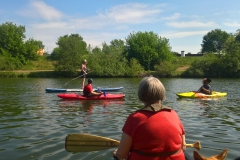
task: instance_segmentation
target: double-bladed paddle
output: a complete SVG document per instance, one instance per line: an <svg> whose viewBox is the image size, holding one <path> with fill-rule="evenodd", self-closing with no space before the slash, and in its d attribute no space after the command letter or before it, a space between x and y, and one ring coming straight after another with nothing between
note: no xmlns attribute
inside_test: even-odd
<svg viewBox="0 0 240 160"><path fill-rule="evenodd" d="M63 85L64 86L71 82L72 81L83 76L88 74L94 71L91 71L87 73L79 76L77 77L72 79Z"/></svg>
<svg viewBox="0 0 240 160"><path fill-rule="evenodd" d="M73 153L80 152L86 152L102 150L108 149L119 146L120 142L117 140L116 140L109 138L95 135L87 134L68 134L68 135L65 140L65 147L66 151L71 152L75 152ZM195 148L199 150L201 149L201 145L199 141L193 144L186 144L187 147L190 147Z"/></svg>

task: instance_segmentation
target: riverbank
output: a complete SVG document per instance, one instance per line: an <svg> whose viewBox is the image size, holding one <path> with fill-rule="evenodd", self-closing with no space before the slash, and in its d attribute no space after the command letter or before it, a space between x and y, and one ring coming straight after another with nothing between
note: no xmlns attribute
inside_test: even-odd
<svg viewBox="0 0 240 160"><path fill-rule="evenodd" d="M45 70L15 70L11 71L0 71L0 78L22 78L26 77L33 78L48 78L65 77L74 77L78 76L79 72L75 72L77 73L73 75L69 75L67 72L63 71ZM182 73L188 69L189 67L189 65L185 65L187 66L184 66L177 68L175 72L172 77L182 77ZM159 77L158 73L154 71L149 71L151 72L145 71L144 73L138 76L139 77L143 77L150 74L155 76L158 77ZM99 77L101 76L95 75L92 77Z"/></svg>
<svg viewBox="0 0 240 160"><path fill-rule="evenodd" d="M14 70L12 71L0 71L0 78L16 78L33 77L41 78L52 77L60 77L64 75L62 74L66 72L60 72L52 70Z"/></svg>

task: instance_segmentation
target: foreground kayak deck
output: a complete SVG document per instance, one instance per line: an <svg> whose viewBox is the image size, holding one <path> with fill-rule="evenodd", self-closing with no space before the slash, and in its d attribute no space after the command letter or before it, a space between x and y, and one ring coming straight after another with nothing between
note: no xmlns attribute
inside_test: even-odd
<svg viewBox="0 0 240 160"><path fill-rule="evenodd" d="M67 89L53 88L46 88L45 91L48 92L81 92L84 90L82 89ZM99 88L95 88L92 90L97 91L99 90L105 92L118 91L124 88L122 87L109 88L105 88L97 87Z"/></svg>
<svg viewBox="0 0 240 160"><path fill-rule="evenodd" d="M204 93L199 93L191 91L192 92L185 92L177 93L176 95L181 98L214 98L223 97L227 96L227 93L225 92L219 92L213 91L211 95L203 94Z"/></svg>
<svg viewBox="0 0 240 160"><path fill-rule="evenodd" d="M67 93L69 94L65 93L67 94L58 94L57 96L63 99L74 100L100 100L115 99L121 99L125 97L125 94L110 94L106 93L105 95L103 94L100 96L94 96L86 97L82 95L74 93Z"/></svg>

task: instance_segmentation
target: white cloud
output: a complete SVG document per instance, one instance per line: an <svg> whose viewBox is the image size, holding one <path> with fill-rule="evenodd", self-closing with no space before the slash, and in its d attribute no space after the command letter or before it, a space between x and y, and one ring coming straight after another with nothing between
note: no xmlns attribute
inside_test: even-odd
<svg viewBox="0 0 240 160"><path fill-rule="evenodd" d="M229 14L239 14L240 12L240 11L232 10L230 11L226 11L216 12L212 15L219 16Z"/></svg>
<svg viewBox="0 0 240 160"><path fill-rule="evenodd" d="M163 11L159 8L162 6L155 7L157 6L150 6L146 4L130 3L132 4L119 5L111 8L104 13L100 13L99 16L100 17L105 17L111 19L109 20L113 20L118 23L137 23L150 22L155 20L155 18L158 14L162 12Z"/></svg>
<svg viewBox="0 0 240 160"><path fill-rule="evenodd" d="M189 31L185 32L164 32L159 34L159 35L168 39L171 38L180 38L192 36L199 35L204 35L208 33L210 31Z"/></svg>
<svg viewBox="0 0 240 160"><path fill-rule="evenodd" d="M81 30L84 29L91 30L95 30L104 28L104 27L109 25L110 27L112 24L113 23L109 20L106 20L106 21L102 18L100 16L100 18L96 16L92 16L94 17L82 18L74 18L69 20L69 26L70 24L73 29Z"/></svg>
<svg viewBox="0 0 240 160"><path fill-rule="evenodd" d="M39 15L41 15L42 18L49 21L52 20L60 20L63 15L62 14L62 13L52 7L45 4L44 2L40 1L35 1L37 2L32 2L31 6L32 6Z"/></svg>
<svg viewBox="0 0 240 160"><path fill-rule="evenodd" d="M195 28L210 27L216 27L217 25L216 23L211 21L209 22L203 22L195 21L192 21L188 22L168 22L167 25L168 25L175 28Z"/></svg>
<svg viewBox="0 0 240 160"><path fill-rule="evenodd" d="M236 22L237 21L233 21L231 22L226 22L222 24L229 27L240 27L240 23Z"/></svg>
<svg viewBox="0 0 240 160"><path fill-rule="evenodd" d="M126 37L129 33L129 25L137 23L146 23L155 22L157 18L162 11L160 8L162 7L161 5L157 6L151 6L143 4L131 4L119 5L111 8L94 16L88 17L74 17L66 16L62 14L51 6L47 6L44 2L36 1L31 3L32 8L31 12L35 11L36 14L33 16L39 17L46 20L40 23L33 23L29 25L28 31L28 35L44 42L45 49L51 52L56 45L57 39L61 36L74 33L79 33L87 43L93 46L101 46L104 41L108 43L114 39L120 39ZM168 38L179 38L205 34L209 31L189 31L187 32L164 32L161 36ZM180 28L200 26L211 26L216 24L213 22L209 22L205 23L196 21L190 22L170 22L166 24ZM169 17L165 17L166 20L171 20L179 18L181 16L179 13L175 13ZM44 11L46 8L48 12ZM121 32L124 30L126 32Z"/></svg>
<svg viewBox="0 0 240 160"><path fill-rule="evenodd" d="M175 13L171 16L162 18L164 20L172 20L177 19L181 16L180 15L179 13Z"/></svg>
<svg viewBox="0 0 240 160"><path fill-rule="evenodd" d="M30 5L23 11L20 12L20 14L24 16L38 18L42 18L44 20L49 21L53 21L60 20L64 15L59 11L52 7L47 5L47 4L42 1L30 1Z"/></svg>
<svg viewBox="0 0 240 160"><path fill-rule="evenodd" d="M40 28L45 29L57 29L61 28L79 30L87 29L88 30L93 30L102 29L108 27L112 27L110 28L118 30L123 29L127 29L129 24L142 23L149 23L155 21L157 16L161 11L160 6L151 6L143 4L138 4L136 3L132 4L119 5L111 8L105 11L94 16L81 18L77 17L68 17L64 19L62 14L58 11L42 2L37 1L30 4L35 8L31 10L32 13L34 9L35 14L30 14L35 16L42 15L40 17L48 21L37 23L33 23L33 27L40 29ZM42 12L42 8L48 8L48 12ZM55 21L60 19L62 21Z"/></svg>
<svg viewBox="0 0 240 160"><path fill-rule="evenodd" d="M47 22L45 23L35 23L31 24L31 28L32 27L36 29L69 29L70 27L67 22Z"/></svg>

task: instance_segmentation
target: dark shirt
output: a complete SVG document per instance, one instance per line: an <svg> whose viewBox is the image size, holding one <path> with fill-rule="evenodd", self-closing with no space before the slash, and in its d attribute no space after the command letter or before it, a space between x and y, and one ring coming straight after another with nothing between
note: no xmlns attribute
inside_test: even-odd
<svg viewBox="0 0 240 160"><path fill-rule="evenodd" d="M212 90L210 84L204 84L203 87L204 88L208 90L210 90L210 96L212 94ZM204 92L202 88L200 91L200 92L206 94L208 94Z"/></svg>

